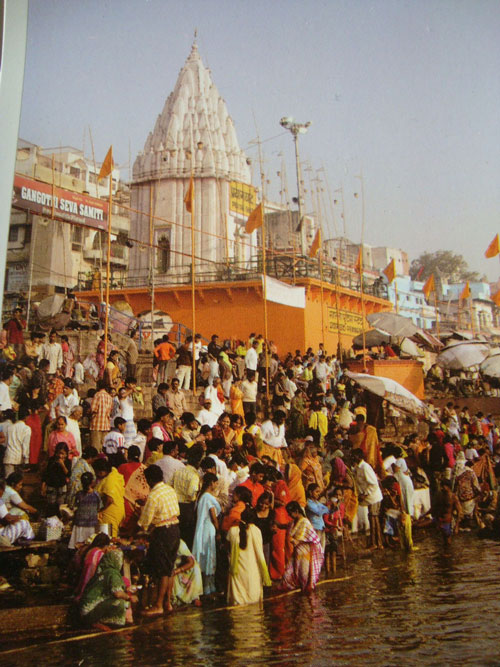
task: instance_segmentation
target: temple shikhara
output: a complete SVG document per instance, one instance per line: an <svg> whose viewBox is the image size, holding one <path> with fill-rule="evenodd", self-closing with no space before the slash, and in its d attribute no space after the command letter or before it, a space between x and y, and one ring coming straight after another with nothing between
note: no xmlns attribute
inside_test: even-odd
<svg viewBox="0 0 500 667"><path fill-rule="evenodd" d="M243 261L251 256L249 250L244 254L243 237L249 242L249 236L244 234L244 224L255 200L255 192L250 184L251 178L247 157L239 145L233 121L212 79L210 70L203 65L195 42L178 78L176 84L134 164L131 188L131 208L142 213L131 213L131 237L148 244L151 238L157 249L152 268L150 257L137 246L130 252L129 281L133 284L142 284L153 267L157 284L184 282L191 269L191 215L186 210L184 199L192 175L194 179L194 213L196 272L200 274L216 273L217 265L226 261ZM150 211L155 217L150 228Z"/></svg>

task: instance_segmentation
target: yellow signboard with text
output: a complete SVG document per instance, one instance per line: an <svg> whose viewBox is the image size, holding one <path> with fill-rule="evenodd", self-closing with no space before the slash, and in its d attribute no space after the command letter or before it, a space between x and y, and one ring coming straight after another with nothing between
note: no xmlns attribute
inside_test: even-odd
<svg viewBox="0 0 500 667"><path fill-rule="evenodd" d="M337 333L338 329L340 329L340 333L346 335L355 336L363 332L363 317L361 314L340 309L337 317L337 309L328 307L328 331L331 333Z"/></svg>
<svg viewBox="0 0 500 667"><path fill-rule="evenodd" d="M230 181L229 200L229 210L234 213L247 217L249 216L256 206L256 189L251 185L235 181Z"/></svg>

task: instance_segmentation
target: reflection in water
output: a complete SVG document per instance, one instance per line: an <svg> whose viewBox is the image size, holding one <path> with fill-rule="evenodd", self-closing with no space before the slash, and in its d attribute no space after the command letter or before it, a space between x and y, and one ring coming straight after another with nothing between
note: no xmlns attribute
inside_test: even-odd
<svg viewBox="0 0 500 667"><path fill-rule="evenodd" d="M186 609L163 620L132 630L85 640L33 649L9 656L10 662L0 657L0 663L16 665L43 660L43 664L120 665L179 665L208 666L226 664L237 667L251 665L352 665L449 664L499 664L497 629L500 618L499 544L480 541L469 535L460 535L447 551L433 534L420 541L418 551L408 555L397 552L381 552L349 565L349 580L321 585L313 596L293 594L241 608L217 610Z"/></svg>

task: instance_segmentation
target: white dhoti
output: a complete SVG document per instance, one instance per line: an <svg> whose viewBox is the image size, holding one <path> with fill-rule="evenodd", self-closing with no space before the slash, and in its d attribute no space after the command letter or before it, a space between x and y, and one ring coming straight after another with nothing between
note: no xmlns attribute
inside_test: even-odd
<svg viewBox="0 0 500 667"><path fill-rule="evenodd" d="M27 520L21 520L15 523L7 525L0 529L0 535L9 540L13 544L20 538L31 540L35 537L33 530L30 524Z"/></svg>

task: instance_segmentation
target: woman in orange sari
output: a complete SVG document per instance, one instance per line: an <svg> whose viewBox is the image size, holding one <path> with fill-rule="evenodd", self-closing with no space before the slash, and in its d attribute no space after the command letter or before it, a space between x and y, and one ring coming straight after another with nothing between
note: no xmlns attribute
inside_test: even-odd
<svg viewBox="0 0 500 667"><path fill-rule="evenodd" d="M118 471L124 477L125 485L125 518L122 523L120 528L123 533L127 535L131 535L136 527L141 507L149 495L150 489L148 484L144 476L145 465L140 462L141 453L140 449L135 445L131 445L127 451L128 462L119 466Z"/></svg>
<svg viewBox="0 0 500 667"><path fill-rule="evenodd" d="M295 463L288 463L285 468L285 474L284 476L289 490L290 500L298 502L302 507L306 507L306 498L304 486L302 480L302 476L300 468Z"/></svg>
<svg viewBox="0 0 500 667"><path fill-rule="evenodd" d="M235 380L232 385L230 391L230 402L231 410L232 414L236 414L244 418L243 402L242 400L243 396L243 392L240 388L241 380Z"/></svg>
<svg viewBox="0 0 500 667"><path fill-rule="evenodd" d="M317 449L316 445L310 442L308 446L305 449L301 464L302 475L304 487L305 489L311 483L317 483L322 492L325 487L321 463L317 453Z"/></svg>

